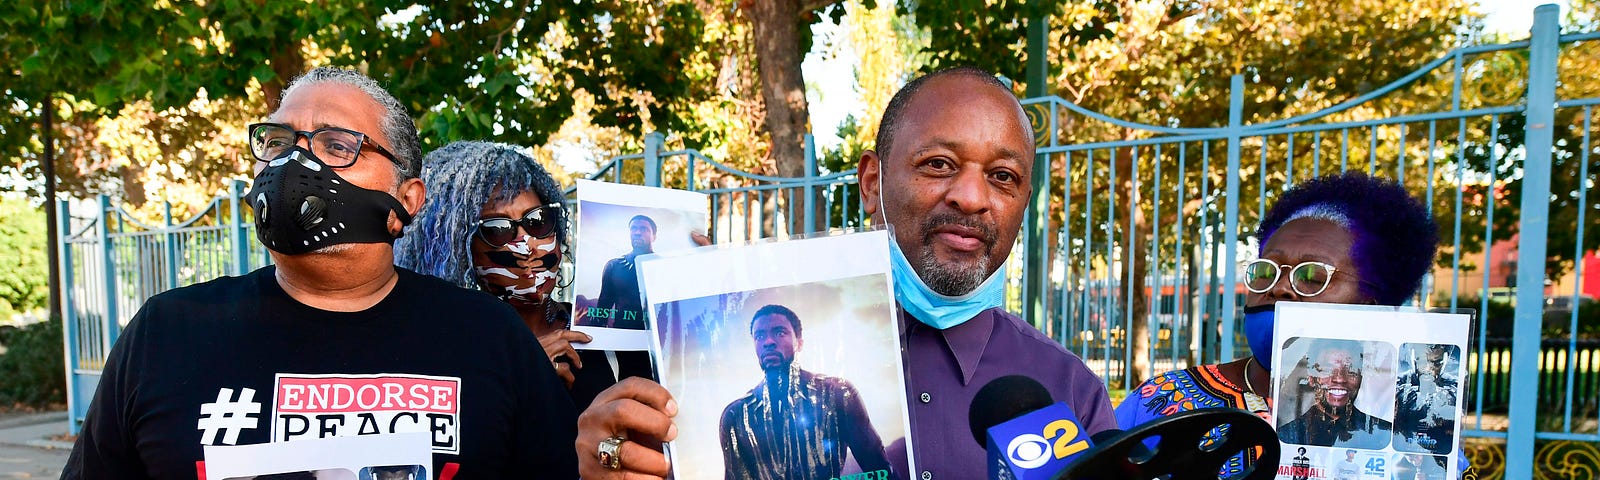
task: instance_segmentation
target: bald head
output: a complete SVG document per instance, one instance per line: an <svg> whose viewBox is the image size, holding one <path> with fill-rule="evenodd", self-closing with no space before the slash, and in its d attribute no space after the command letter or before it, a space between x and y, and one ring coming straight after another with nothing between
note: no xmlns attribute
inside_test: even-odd
<svg viewBox="0 0 1600 480"><path fill-rule="evenodd" d="M863 153L858 171L864 208L876 223L891 225L897 244L927 286L940 294L956 296L971 292L1002 265L1018 235L1031 191L1031 171L1034 148L1031 129L1015 96L986 71L970 68L940 71L912 81L893 97L883 116L877 148Z"/></svg>
<svg viewBox="0 0 1600 480"><path fill-rule="evenodd" d="M889 156L907 107L918 93L930 82L943 78L961 78L975 81L974 86L986 85L1002 91L1009 96L1013 94L1010 88L992 73L972 66L960 66L936 71L912 80L902 87L889 101L881 117L875 141L874 150L881 156ZM1026 126L1026 116L1021 111L1019 102L1018 111ZM1031 127L1027 133L1031 145L1033 141Z"/></svg>

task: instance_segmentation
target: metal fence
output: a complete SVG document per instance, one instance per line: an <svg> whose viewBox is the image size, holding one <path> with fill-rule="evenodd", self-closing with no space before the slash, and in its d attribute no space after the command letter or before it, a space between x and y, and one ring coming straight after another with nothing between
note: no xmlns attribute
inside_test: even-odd
<svg viewBox="0 0 1600 480"><path fill-rule="evenodd" d="M820 171L811 135L805 137L804 162L808 176L795 178L767 176L743 171L710 158L695 150L660 151L665 137L657 132L645 136L645 147L643 153L614 157L588 178L592 179L698 191L708 195L710 219L709 234L717 243L737 242L858 227L866 223L855 187L857 183L855 171L833 172Z"/></svg>
<svg viewBox="0 0 1600 480"><path fill-rule="evenodd" d="M1488 243L1515 233L1519 258L1545 259L1549 244L1564 245L1583 257L1585 228L1596 212L1593 111L1600 98L1556 98L1558 78L1595 73L1558 71L1563 55L1597 55L1600 33L1559 35L1554 6L1539 7L1531 41L1460 48L1379 89L1315 113L1259 124L1243 124L1245 81L1233 76L1227 126L1211 128L1148 125L1111 118L1053 96L1023 100L1052 168L1037 191L1052 192L1043 235L1025 234L1008 267L1008 305L1085 359L1113 389L1127 389L1155 372L1235 358L1245 352L1237 320L1243 292L1235 278L1240 257L1255 250L1243 239L1274 197L1299 180L1354 169L1402 181L1427 203L1445 227L1443 250L1449 262L1426 280L1418 305L1490 309L1489 275L1483 275L1475 305L1466 301L1462 271L1486 269L1498 261ZM94 216L75 220L62 203L65 329L73 429L81 421L105 355L121 326L146 298L161 291L226 275L239 275L270 262L240 205L242 182L191 220L146 226L102 196ZM1600 383L1600 346L1578 340L1580 303L1574 290L1567 338L1540 341L1544 288L1516 289L1514 318L1479 320L1470 358L1468 436L1508 439L1506 472L1531 472L1534 439L1600 441L1596 388ZM708 193L714 241L728 243L861 226L864 222L853 171L821 172L808 138L805 178L782 178L743 172L693 150L662 151L663 136L650 134L641 153L614 157L590 178L692 190ZM1462 92L1483 63L1496 54L1526 60L1528 73L1512 103L1492 104ZM1393 113L1377 106L1387 97L1422 83L1451 86L1437 111ZM1069 142L1069 126L1095 121L1122 129L1119 140ZM1542 287L1544 261L1514 262L1520 283ZM1490 324L1505 320L1509 339L1491 339ZM1028 249L1048 260L1045 265L1022 265ZM1549 225L1549 218L1570 218L1575 211L1576 225ZM1042 298L1021 298L1036 290Z"/></svg>
<svg viewBox="0 0 1600 480"><path fill-rule="evenodd" d="M1562 71L1557 66L1600 56L1599 33L1560 34L1555 5L1538 7L1531 40L1457 49L1376 90L1316 112L1258 124L1243 124L1245 80L1234 75L1226 126L1210 128L1152 125L1112 118L1055 97L1024 100L1052 169L1044 191L1056 190L1044 239L1031 248L1050 248L1049 265L1024 280L1049 283L1043 311L1027 312L1030 319L1085 359L1115 389L1128 389L1159 371L1247 356L1238 314L1243 290L1236 280L1237 266L1256 251L1248 235L1273 199L1293 184L1320 175L1355 170L1400 181L1427 204L1441 224L1443 266L1428 277L1412 304L1490 312L1490 265L1515 264L1514 318L1479 317L1470 366L1467 436L1508 439L1506 471L1514 476L1531 475L1534 439L1600 442L1594 385L1598 377L1593 346L1579 347L1579 308L1571 308L1562 339L1542 342L1547 256L1583 257L1586 230L1597 212L1593 111L1600 98L1574 94L1597 84L1592 70ZM1477 84L1494 61L1515 66L1522 75L1490 85ZM1514 237L1518 259L1497 258L1490 243ZM1097 127L1113 138L1103 141L1072 136ZM1489 340L1489 327L1503 322L1508 341ZM1576 286L1549 296L1570 296L1575 307L1580 301ZM1480 273L1481 286L1464 283L1462 272ZM1409 111L1397 111L1395 98L1415 99ZM1462 293L1471 286L1480 290L1475 299Z"/></svg>
<svg viewBox="0 0 1600 480"><path fill-rule="evenodd" d="M146 225L103 194L95 200L92 215L75 216L70 201L59 201L61 241L62 301L70 430L76 434L95 391L106 356L121 331L145 300L163 291L230 275L241 275L271 262L265 250L254 238L253 227L241 206L245 183L235 181L228 196L215 198L195 217L179 222L172 217L170 204L166 205L162 225Z"/></svg>

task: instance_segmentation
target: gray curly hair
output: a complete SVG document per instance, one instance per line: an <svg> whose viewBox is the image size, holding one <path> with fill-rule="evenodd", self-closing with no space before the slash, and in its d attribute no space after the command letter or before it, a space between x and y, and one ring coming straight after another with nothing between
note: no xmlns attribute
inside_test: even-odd
<svg viewBox="0 0 1600 480"><path fill-rule="evenodd" d="M471 270L471 246L483 205L508 202L525 192L533 192L542 204L566 201L560 186L540 164L520 148L512 145L478 141L457 141L427 154L422 180L428 191L428 200L396 244L396 263L401 267L440 278L465 288L477 288L477 281ZM557 222L556 237L560 248L566 251L568 235L568 216L565 207Z"/></svg>
<svg viewBox="0 0 1600 480"><path fill-rule="evenodd" d="M406 108L375 80L358 71L328 67L318 67L294 79L283 92L282 98L287 98L301 86L323 83L337 83L357 88L365 93L383 108L384 114L380 121L381 134L388 140L391 149L399 161L397 168L401 180L419 177L422 157L418 131Z"/></svg>

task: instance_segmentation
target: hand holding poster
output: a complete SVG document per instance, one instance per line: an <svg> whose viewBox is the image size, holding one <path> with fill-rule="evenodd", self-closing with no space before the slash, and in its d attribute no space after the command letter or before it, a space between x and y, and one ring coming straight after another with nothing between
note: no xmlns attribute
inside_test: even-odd
<svg viewBox="0 0 1600 480"><path fill-rule="evenodd" d="M699 250L687 255L664 255L640 259L640 275L652 313L656 363L662 383L681 406L675 421L680 434L667 448L676 479L883 479L894 478L886 447L907 437L909 426L898 331L890 287L887 232L880 232Z"/></svg>
<svg viewBox="0 0 1600 480"><path fill-rule="evenodd" d="M1463 363L1460 356L1467 344L1471 318L1465 314L1428 313L1392 307L1283 302L1276 303L1273 364L1275 421L1284 452L1278 472L1278 479L1455 479L1461 470L1460 427Z"/></svg>
<svg viewBox="0 0 1600 480"><path fill-rule="evenodd" d="M607 350L647 350L650 342L635 268L638 256L694 248L690 233L704 233L707 223L708 202L705 195L689 191L579 180L577 184L578 217L573 308L573 330L589 334L595 340L587 344L579 344L577 348Z"/></svg>

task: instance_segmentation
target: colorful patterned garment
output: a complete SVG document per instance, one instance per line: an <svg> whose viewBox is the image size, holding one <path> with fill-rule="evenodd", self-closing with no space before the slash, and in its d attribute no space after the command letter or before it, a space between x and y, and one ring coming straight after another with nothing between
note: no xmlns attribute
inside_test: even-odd
<svg viewBox="0 0 1600 480"><path fill-rule="evenodd" d="M1250 393L1223 378L1216 365L1204 365L1165 373L1152 378L1130 392L1114 411L1119 428L1126 430L1174 413L1204 408L1236 408L1250 411L1270 422L1270 400ZM1247 458L1242 453L1229 459L1219 473L1220 478L1238 478L1255 462L1255 457ZM1208 446L1226 432L1226 427L1220 427L1207 434L1202 446ZM1152 447L1154 442L1146 442Z"/></svg>

